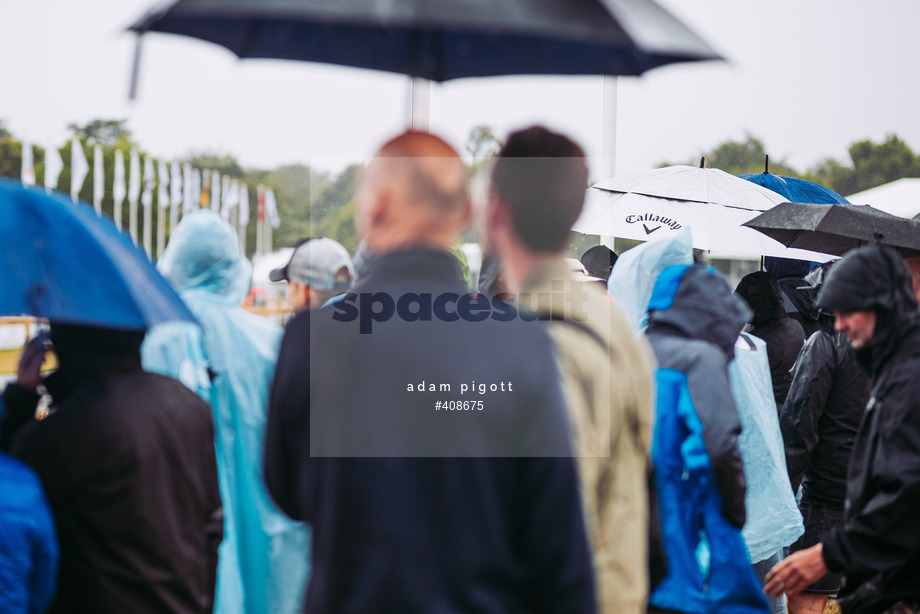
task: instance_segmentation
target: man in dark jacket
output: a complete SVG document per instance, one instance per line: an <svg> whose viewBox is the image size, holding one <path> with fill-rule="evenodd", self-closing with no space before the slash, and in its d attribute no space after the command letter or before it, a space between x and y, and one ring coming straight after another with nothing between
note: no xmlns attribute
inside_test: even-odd
<svg viewBox="0 0 920 614"><path fill-rule="evenodd" d="M50 414L39 421L34 418L39 400L39 371L44 354L40 337L29 343L21 360L17 383L8 385L4 393L6 412L1 429L12 445L12 454L32 466L41 479L57 523L61 557L58 590L51 613L177 613L200 614L212 611L218 546L222 535L222 517L213 444L213 425L208 405L178 381L141 371L139 351L144 332L125 332L52 324L51 337L60 368L43 382L53 401Z"/></svg>
<svg viewBox="0 0 920 614"><path fill-rule="evenodd" d="M313 525L312 572L304 610L313 613L594 612L593 575L566 415L550 340L538 324L515 317L503 322L486 312L489 300L466 295L456 258L446 250L470 216L466 171L455 150L434 135L410 131L385 144L363 175L356 194L356 225L374 256L367 274L344 299L327 308L298 314L287 326L275 374L266 429L265 474L268 489L284 512Z"/></svg>
<svg viewBox="0 0 920 614"><path fill-rule="evenodd" d="M794 492L802 487L800 506L805 525L805 534L789 548L794 552L815 546L830 529L843 524L847 470L861 419L869 396L870 383L867 374L858 363L847 336L842 332L835 332L833 318L823 315L818 317L824 329L813 334L803 347L792 373L792 385L781 412L780 421L790 482ZM789 614L800 614L823 611L829 596L837 594L842 582L842 573L830 573L820 580L789 599ZM806 277L817 295L832 262L812 272Z"/></svg>
<svg viewBox="0 0 920 614"><path fill-rule="evenodd" d="M846 334L860 363L872 378L872 387L849 465L843 526L828 532L817 546L795 553L772 571L765 589L770 594L797 593L831 571L843 571L845 579L839 600L845 613L912 612L920 611L920 526L917 522L917 511L920 507L920 377L920 311L910 284L910 271L893 249L872 245L852 252L834 266L817 300L818 307L836 312L836 330Z"/></svg>
<svg viewBox="0 0 920 614"><path fill-rule="evenodd" d="M725 279L701 265L677 265L666 268L657 279L649 305L648 337L658 361L656 424L652 452L667 570L666 576L649 597L653 611L750 614L768 612L768 607L741 535L746 516L745 503L746 486L738 438L741 432L741 421L731 393L727 366L734 356L734 345L751 312L744 303L733 295Z"/></svg>

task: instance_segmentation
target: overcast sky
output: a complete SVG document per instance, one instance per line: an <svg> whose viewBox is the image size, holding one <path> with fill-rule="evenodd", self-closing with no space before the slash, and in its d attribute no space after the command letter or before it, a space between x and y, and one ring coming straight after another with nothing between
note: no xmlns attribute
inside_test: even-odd
<svg viewBox="0 0 920 614"><path fill-rule="evenodd" d="M138 142L153 155L168 158L204 151L233 154L246 166L268 168L287 162L304 162L332 170L369 156L382 141L406 126L407 78L371 71L315 64L269 60L240 60L218 45L160 33L145 37L138 101L126 100L135 39L123 29L153 4L153 0L32 0L5 2L0 8L0 116L16 136L62 145L68 122L84 123L95 118L127 118ZM662 161L688 161L728 139L743 139L747 132L763 139L771 156L804 170L826 156L846 161L846 148L852 141L895 133L920 151L920 115L917 111L920 3L907 0L880 0L870 3L847 0L662 0L664 4L729 60L658 68L639 78L619 78L616 173L648 170ZM600 77L494 77L453 81L432 86L431 127L461 149L472 126L486 123L500 134L538 121L569 133L594 157L602 154L603 81Z"/></svg>

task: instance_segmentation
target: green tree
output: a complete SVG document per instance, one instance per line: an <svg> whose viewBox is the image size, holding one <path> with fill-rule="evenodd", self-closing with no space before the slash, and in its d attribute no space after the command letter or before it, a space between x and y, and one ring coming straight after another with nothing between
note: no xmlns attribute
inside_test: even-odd
<svg viewBox="0 0 920 614"><path fill-rule="evenodd" d="M473 168L477 169L480 165L493 157L503 145L502 141L495 135L491 127L486 125L478 125L472 128L466 142L465 147L473 159Z"/></svg>
<svg viewBox="0 0 920 614"><path fill-rule="evenodd" d="M703 154L709 167L719 169L734 175L749 173L762 173L767 166L767 153L764 142L748 133L743 141L726 141L720 144L710 151ZM796 177L802 176L783 160L774 157L769 160L768 171L773 174ZM684 163L691 166L699 166L700 160L697 159ZM671 163L661 163L660 167L669 166Z"/></svg>
<svg viewBox="0 0 920 614"><path fill-rule="evenodd" d="M720 169L733 175L764 172L766 165L766 158L767 154L764 144L760 139L748 134L744 141L726 141L718 146L706 155L711 167ZM770 158L768 170L773 174L797 177L801 175L780 159Z"/></svg>
<svg viewBox="0 0 920 614"><path fill-rule="evenodd" d="M0 139L10 138L14 135L6 128L6 124L5 120L0 119Z"/></svg>
<svg viewBox="0 0 920 614"><path fill-rule="evenodd" d="M852 166L847 166L832 159L825 159L809 172L809 177L843 195L852 194L905 177L920 177L920 159L905 142L893 134L889 134L883 142L875 143L870 140L864 140L852 143L848 150Z"/></svg>
<svg viewBox="0 0 920 614"><path fill-rule="evenodd" d="M131 132L126 126L128 119L117 120L113 119L95 119L81 126L75 123L68 124L67 128L84 142L88 139L92 139L96 143L106 146L112 146L122 140L130 140L131 136Z"/></svg>

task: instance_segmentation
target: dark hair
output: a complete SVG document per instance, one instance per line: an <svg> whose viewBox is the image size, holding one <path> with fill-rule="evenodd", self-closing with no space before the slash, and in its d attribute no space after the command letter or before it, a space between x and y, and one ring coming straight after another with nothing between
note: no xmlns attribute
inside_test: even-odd
<svg viewBox="0 0 920 614"><path fill-rule="evenodd" d="M760 324L787 317L781 291L778 283L774 277L768 273L759 271L748 274L741 279L735 291L748 305L754 313L751 322L755 327Z"/></svg>
<svg viewBox="0 0 920 614"><path fill-rule="evenodd" d="M580 260L585 267L592 276L608 280L614 265L618 258L617 254L608 247L604 245L598 245L590 248L583 253Z"/></svg>
<svg viewBox="0 0 920 614"><path fill-rule="evenodd" d="M496 156L491 179L491 190L500 197L510 214L516 234L528 248L536 252L554 252L562 250L566 245L571 228L581 212L588 178L588 170L583 148L564 135L553 132L541 126L534 126L511 134Z"/></svg>

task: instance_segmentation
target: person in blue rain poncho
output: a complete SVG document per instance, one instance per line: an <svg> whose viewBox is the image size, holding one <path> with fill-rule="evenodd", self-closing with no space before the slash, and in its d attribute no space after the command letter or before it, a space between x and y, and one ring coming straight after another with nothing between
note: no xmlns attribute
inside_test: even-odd
<svg viewBox="0 0 920 614"><path fill-rule="evenodd" d="M731 395L743 428L736 441L744 464L744 496L746 521L741 535L752 562L773 561L773 557L782 547L791 543L802 533L802 520L790 491L783 487L786 476L783 448L774 406L764 342L750 334L735 336L734 357L728 367ZM690 229L676 232L670 236L641 245L622 253L613 270L608 287L612 300L627 316L638 334L648 326L648 308L655 284L663 270L675 265L690 266L693 262ZM785 601L780 599L770 601L771 612L785 612ZM708 603L709 611L739 611L714 603ZM745 585L751 591L750 576L744 571ZM712 297L703 296L708 303ZM740 611L766 611L756 609Z"/></svg>
<svg viewBox="0 0 920 614"><path fill-rule="evenodd" d="M275 614L299 611L308 573L309 535L305 526L286 518L270 501L261 478L263 435L269 390L283 331L279 325L241 309L240 305L249 288L251 269L241 250L236 232L215 211L199 210L185 216L175 230L157 266L183 298L200 323L200 327L185 323L169 323L151 329L142 349L144 369L175 377L210 402L214 415L220 488L224 506L224 540L220 547L215 613Z"/></svg>

